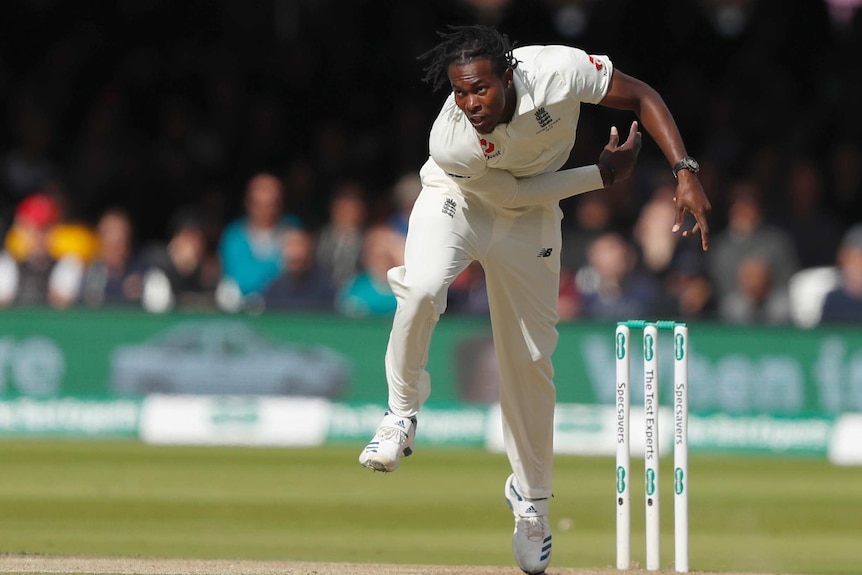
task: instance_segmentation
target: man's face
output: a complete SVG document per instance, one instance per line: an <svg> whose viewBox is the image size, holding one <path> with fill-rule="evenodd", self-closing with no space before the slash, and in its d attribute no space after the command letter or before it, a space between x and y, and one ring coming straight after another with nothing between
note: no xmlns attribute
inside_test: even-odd
<svg viewBox="0 0 862 575"><path fill-rule="evenodd" d="M512 105L507 106L507 94L512 85L512 69L507 69L501 76L496 74L489 59L483 58L464 63L454 63L449 66L448 74L455 98L456 105L463 111L475 129L482 134L490 133L499 123L508 121L510 117L504 117L507 111L511 115ZM510 97L515 97L512 92Z"/></svg>

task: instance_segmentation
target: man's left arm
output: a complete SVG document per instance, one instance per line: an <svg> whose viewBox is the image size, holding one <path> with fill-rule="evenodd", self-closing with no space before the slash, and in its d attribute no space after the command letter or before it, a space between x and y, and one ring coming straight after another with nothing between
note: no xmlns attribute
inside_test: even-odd
<svg viewBox="0 0 862 575"><path fill-rule="evenodd" d="M672 167L688 155L676 122L661 96L651 87L645 83L623 73L618 70L614 70L608 92L599 103L604 106L619 109L632 111L637 115L643 127L654 139ZM695 173L686 168L677 171L677 186L675 200L677 212L672 231L676 232L681 229L686 212L693 214L696 222L692 229L682 231L683 236L690 237L700 231L703 250L708 249L709 239L709 228L707 219L711 206Z"/></svg>

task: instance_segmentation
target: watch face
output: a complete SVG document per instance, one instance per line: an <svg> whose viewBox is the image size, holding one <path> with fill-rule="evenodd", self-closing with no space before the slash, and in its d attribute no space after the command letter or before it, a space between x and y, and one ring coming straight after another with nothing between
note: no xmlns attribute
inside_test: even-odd
<svg viewBox="0 0 862 575"><path fill-rule="evenodd" d="M685 169L689 170L692 174L697 174L699 170L699 164L693 157L687 156L680 160L673 168L673 174L676 178L679 171Z"/></svg>

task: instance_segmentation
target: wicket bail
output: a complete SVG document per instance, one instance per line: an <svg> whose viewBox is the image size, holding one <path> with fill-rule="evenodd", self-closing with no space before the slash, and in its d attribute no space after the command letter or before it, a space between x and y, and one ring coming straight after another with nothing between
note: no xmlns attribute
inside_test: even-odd
<svg viewBox="0 0 862 575"><path fill-rule="evenodd" d="M628 570L631 566L630 447L630 399L631 365L629 354L631 329L641 329L643 334L644 400L644 431L646 568L650 570L660 570L659 473L659 411L658 336L659 330L673 330L674 359L673 400L674 428L673 438L674 452L674 569L678 572L688 572L688 407L688 327L683 323L664 320L652 322L641 320L631 320L618 323L615 334L616 364L616 486L617 570Z"/></svg>

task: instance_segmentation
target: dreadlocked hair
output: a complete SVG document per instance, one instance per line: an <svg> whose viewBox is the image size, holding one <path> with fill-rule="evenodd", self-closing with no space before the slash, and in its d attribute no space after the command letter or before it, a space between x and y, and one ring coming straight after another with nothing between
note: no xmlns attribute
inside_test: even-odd
<svg viewBox="0 0 862 575"><path fill-rule="evenodd" d="M508 68L516 68L518 62L513 55L514 44L510 43L508 36L491 27L482 25L462 26L449 25L447 32L437 32L442 41L438 45L416 58L425 63L423 81L432 85L435 91L449 85L448 72L449 66L454 63L463 64L479 59L489 59L496 74L501 75Z"/></svg>

